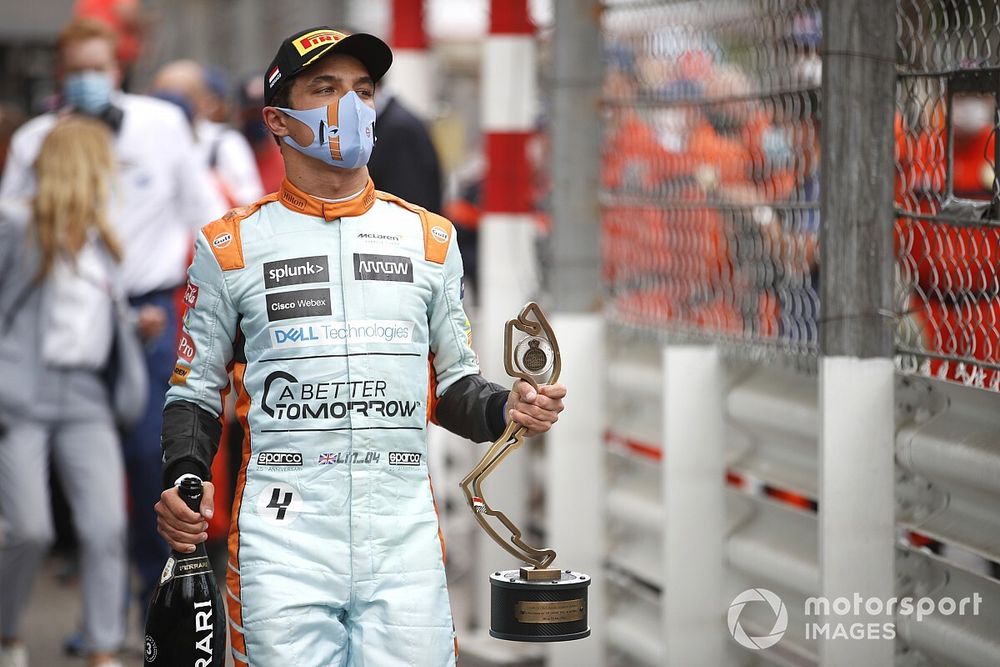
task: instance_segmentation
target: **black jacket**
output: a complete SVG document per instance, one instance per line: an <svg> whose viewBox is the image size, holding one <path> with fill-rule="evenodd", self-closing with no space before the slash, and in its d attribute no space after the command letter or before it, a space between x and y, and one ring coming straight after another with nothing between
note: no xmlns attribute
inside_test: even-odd
<svg viewBox="0 0 1000 667"><path fill-rule="evenodd" d="M376 188L440 214L442 210L442 183L440 163L429 134L423 123L395 98L391 98L384 109L377 116L375 126L376 142L368 166L370 174Z"/></svg>

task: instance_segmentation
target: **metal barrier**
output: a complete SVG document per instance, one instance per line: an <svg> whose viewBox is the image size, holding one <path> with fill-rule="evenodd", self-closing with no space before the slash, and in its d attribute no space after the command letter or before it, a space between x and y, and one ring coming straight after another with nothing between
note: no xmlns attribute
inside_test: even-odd
<svg viewBox="0 0 1000 667"><path fill-rule="evenodd" d="M978 0L957 3L938 0L899 0L897 4L897 52L895 194L896 210L895 243L899 274L897 300L900 317L897 333L897 364L902 372L929 375L995 391L1000 388L1000 279L996 265L1000 256L1000 214L996 176L996 133L1000 103L1000 57L997 31L1000 27L1000 11L995 3Z"/></svg>
<svg viewBox="0 0 1000 667"><path fill-rule="evenodd" d="M604 88L605 133L601 197L608 339L608 549L610 664L828 664L995 665L997 644L989 629L1000 619L1000 542L996 539L1000 460L997 411L1000 380L1000 191L995 174L1000 107L1000 5L988 0L896 0L895 159L865 160L859 153L833 168L849 170L884 162L884 204L866 230L894 243L894 259L876 262L887 273L873 283L894 295L866 312L832 309L830 320L895 318L895 388L887 342L874 372L834 366L839 357L866 363L868 355L824 345L820 378L763 363L783 355L812 371L819 359L820 89L822 22L818 0L631 1L606 1L603 19L606 60ZM895 641L864 645L852 655L803 631L805 598L819 594L834 599L849 589L873 598L914 595L937 599L981 594L986 602L973 618L944 615L921 621L897 613ZM788 631L779 645L749 653L730 641L709 611L723 609L738 591L759 585L778 593L788 608ZM836 13L827 14L827 75L839 65L838 91L850 90L848 57L888 64L831 39ZM774 614L749 607L742 623L762 636L773 628ZM704 434L704 422L724 414L725 434ZM893 96L891 75L864 90ZM659 611L661 636L639 640L635 628L648 635ZM700 384L706 400L693 409L687 394ZM709 480L722 456L727 479ZM856 550L865 541L877 542L882 551ZM877 568L883 587L868 587ZM879 202L851 201L855 208ZM888 208L893 183L895 211Z"/></svg>

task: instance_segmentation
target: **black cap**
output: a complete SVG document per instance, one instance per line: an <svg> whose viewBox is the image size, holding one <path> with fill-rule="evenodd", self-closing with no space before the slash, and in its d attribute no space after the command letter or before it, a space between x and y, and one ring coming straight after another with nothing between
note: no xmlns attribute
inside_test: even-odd
<svg viewBox="0 0 1000 667"><path fill-rule="evenodd" d="M287 82L321 57L330 53L343 53L357 58L365 67L374 81L379 81L389 68L392 62L392 53L388 45L376 36L364 33L350 34L338 31L328 26L320 26L301 31L284 40L264 75L265 105L270 106L275 93L281 85Z"/></svg>

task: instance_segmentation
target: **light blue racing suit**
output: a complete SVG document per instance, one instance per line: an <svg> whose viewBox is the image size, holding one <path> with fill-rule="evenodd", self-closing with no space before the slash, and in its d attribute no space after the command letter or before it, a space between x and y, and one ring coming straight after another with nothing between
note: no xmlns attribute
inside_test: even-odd
<svg viewBox="0 0 1000 667"><path fill-rule="evenodd" d="M504 388L482 381L461 299L462 263L450 222L369 187L350 201L331 203L311 197L285 182L282 190L201 229L189 274L183 332L165 409L164 452L167 484L181 471L206 475L215 443L206 455L204 446L221 410L231 368L238 415L246 434L234 505L227 590L233 653L237 665L271 666L390 665L453 665L456 653L439 529L427 468L426 423L433 409L427 399L442 396L457 382L477 378L477 410L490 412L481 440L502 430Z"/></svg>

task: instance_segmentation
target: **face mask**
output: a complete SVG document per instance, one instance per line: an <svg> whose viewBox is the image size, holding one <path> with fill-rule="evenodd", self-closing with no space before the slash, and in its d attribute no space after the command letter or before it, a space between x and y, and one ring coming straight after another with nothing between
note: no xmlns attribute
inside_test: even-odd
<svg viewBox="0 0 1000 667"><path fill-rule="evenodd" d="M371 155L375 140L374 136L375 110L364 104L355 92L351 91L340 99L338 104L304 110L295 110L277 107L281 111L300 121L312 130L314 137L312 143L306 146L301 145L289 136L284 137L285 143L304 154L336 167L352 169L366 165Z"/></svg>
<svg viewBox="0 0 1000 667"><path fill-rule="evenodd" d="M91 115L97 115L103 110L110 105L110 97L113 85L111 75L103 72L91 71L85 71L68 75L65 81L63 93L65 102L80 112Z"/></svg>

